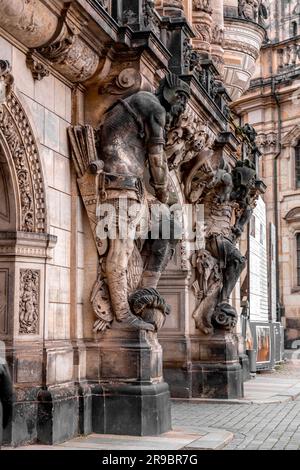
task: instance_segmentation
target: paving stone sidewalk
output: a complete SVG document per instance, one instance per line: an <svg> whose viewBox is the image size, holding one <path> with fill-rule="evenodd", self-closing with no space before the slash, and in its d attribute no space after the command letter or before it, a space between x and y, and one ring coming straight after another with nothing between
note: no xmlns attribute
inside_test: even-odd
<svg viewBox="0 0 300 470"><path fill-rule="evenodd" d="M245 384L245 399L232 401L199 401L189 402L176 400L172 402L172 413L173 431L158 437L142 437L95 435L77 438L57 446L41 446L37 445L17 448L24 450L48 449L53 450L68 450L72 449L89 450L167 450L190 449L196 450L211 449L250 449L254 450L273 449L300 450L300 360L289 359L287 363L283 365L275 372L258 374L256 379Z"/></svg>
<svg viewBox="0 0 300 470"><path fill-rule="evenodd" d="M209 430L216 428L219 430L223 429L232 432L234 436L233 440L223 448L229 450L233 449L266 450L271 449L284 450L300 450L300 360L290 360L273 373L265 373L258 375L256 379L245 384L245 400L223 403L214 401L213 403L203 402L199 403L173 402L173 425L191 431L204 430L206 425Z"/></svg>
<svg viewBox="0 0 300 470"><path fill-rule="evenodd" d="M194 432L186 431L179 429L172 429L174 430L157 437L152 436L148 437L124 436L108 435L92 434L86 437L79 437L58 445L51 446L43 445L38 445L22 446L15 449L9 448L5 450L124 450L128 451L133 450L167 450L171 451L180 450L218 450L224 448L233 438L233 434L225 430L211 429L198 429Z"/></svg>

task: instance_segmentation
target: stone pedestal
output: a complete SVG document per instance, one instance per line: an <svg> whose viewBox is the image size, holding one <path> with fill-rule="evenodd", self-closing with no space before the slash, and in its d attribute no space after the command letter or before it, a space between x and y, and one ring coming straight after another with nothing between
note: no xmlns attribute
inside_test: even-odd
<svg viewBox="0 0 300 470"><path fill-rule="evenodd" d="M192 364L191 369L192 391L192 397L211 398L226 398L231 399L243 397L243 376L238 354L238 343L236 335L229 333L221 333L208 337L202 337L192 342Z"/></svg>
<svg viewBox="0 0 300 470"><path fill-rule="evenodd" d="M163 381L162 372L162 350L155 333L140 331L129 331L123 328L119 324L104 334L99 345L99 383L92 385L92 426L93 432L104 434L137 435L158 435L171 430L170 395L168 385Z"/></svg>

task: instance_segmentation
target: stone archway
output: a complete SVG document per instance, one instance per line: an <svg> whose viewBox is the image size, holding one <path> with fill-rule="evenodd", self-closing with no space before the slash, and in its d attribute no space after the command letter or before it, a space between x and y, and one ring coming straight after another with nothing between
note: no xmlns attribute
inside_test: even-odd
<svg viewBox="0 0 300 470"><path fill-rule="evenodd" d="M6 155L7 163L12 176L12 180L14 184L14 190L16 217L16 230L20 231L36 233L46 233L46 214L45 191L42 171L38 148L31 126L22 106L17 96L6 84L12 82L13 80L9 72L9 64L5 61L0 61L0 76L1 84L5 89L2 94L4 98L0 107L0 144L2 149L1 153ZM6 62L6 71L2 72L5 67Z"/></svg>
<svg viewBox="0 0 300 470"><path fill-rule="evenodd" d="M14 187L12 181L10 169L7 160L5 152L0 144L0 207L0 231L12 231L16 230L17 223L16 210L16 200L14 192Z"/></svg>

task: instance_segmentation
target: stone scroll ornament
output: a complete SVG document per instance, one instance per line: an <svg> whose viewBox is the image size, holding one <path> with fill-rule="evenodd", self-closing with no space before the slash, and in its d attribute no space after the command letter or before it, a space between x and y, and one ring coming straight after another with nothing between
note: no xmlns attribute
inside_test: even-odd
<svg viewBox="0 0 300 470"><path fill-rule="evenodd" d="M246 160L237 162L235 167L231 170L228 164L223 160L217 170L213 171L210 177L205 184L205 191L201 188L199 202L204 204L205 230L205 248L199 250L193 255L192 263L195 269L196 277L193 287L197 301L193 316L197 328L205 334L212 334L217 330L232 331L237 324L237 313L235 309L230 303L230 296L246 264L246 260L236 246L238 240L251 217L258 196L255 166L250 160Z"/></svg>
<svg viewBox="0 0 300 470"><path fill-rule="evenodd" d="M190 94L188 85L172 74L168 74L160 84L156 94L140 90L125 99L116 99L115 103L105 112L97 129L87 126L77 126L69 128L69 135L80 193L83 200L98 252L99 258L98 276L91 294L91 300L97 319L94 326L94 332L104 331L111 326L114 320L126 328L137 330L156 331L162 327L170 309L157 290L157 285L161 275L172 255L176 242L173 230L169 239L152 239L147 236L150 229L148 219L150 206L159 205L162 209L174 203L174 195L170 191L171 186L165 148L165 135L168 130L177 126L184 111ZM147 190L144 176L145 165L149 170L149 183ZM122 236L122 226L125 221L128 228L127 236ZM99 227L104 228L108 236L99 235Z"/></svg>

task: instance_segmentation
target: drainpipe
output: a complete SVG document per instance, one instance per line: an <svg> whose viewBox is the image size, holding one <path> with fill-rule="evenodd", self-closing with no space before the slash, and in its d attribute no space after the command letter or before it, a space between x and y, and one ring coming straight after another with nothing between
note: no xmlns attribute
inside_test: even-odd
<svg viewBox="0 0 300 470"><path fill-rule="evenodd" d="M274 209L274 219L276 236L275 239L276 263L276 304L277 308L276 315L276 319L280 322L283 315L283 310L281 305L280 286L279 263L279 226L278 203L278 160L282 150L281 138L282 134L282 123L281 106L279 97L276 91L276 81L274 77L272 79L272 95L275 99L277 110L277 122L278 126L277 133L277 152L274 157L273 169L274 177L273 189Z"/></svg>

